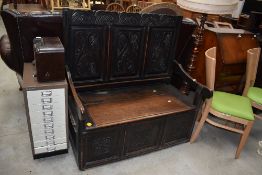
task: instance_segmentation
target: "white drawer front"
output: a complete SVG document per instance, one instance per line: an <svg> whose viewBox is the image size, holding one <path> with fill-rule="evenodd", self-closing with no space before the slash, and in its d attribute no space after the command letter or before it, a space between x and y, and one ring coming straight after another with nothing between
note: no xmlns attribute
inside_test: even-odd
<svg viewBox="0 0 262 175"><path fill-rule="evenodd" d="M27 91L27 97L29 112L30 121L34 147L35 149L35 154L54 151L67 148L66 123L65 95L65 91L64 87L59 89L51 89L43 90Z"/></svg>
<svg viewBox="0 0 262 175"><path fill-rule="evenodd" d="M67 143L67 141L66 137L60 138L50 137L45 140L37 141L34 142L34 148L42 147L50 145L55 145L65 143Z"/></svg>
<svg viewBox="0 0 262 175"><path fill-rule="evenodd" d="M41 135L46 133L50 133L50 131L53 135L53 132L56 136L57 133L66 132L66 128L65 123L57 123L52 122L48 123L36 124L31 124L32 135L34 136L35 135Z"/></svg>
<svg viewBox="0 0 262 175"><path fill-rule="evenodd" d="M64 95L62 96L58 96L42 97L38 95L40 94L36 95L34 96L36 97L32 97L32 95L29 96L30 100L29 98L31 104L34 105L41 105L39 106L46 104L46 105L50 104L54 104L61 103L62 100L63 102L65 97Z"/></svg>
<svg viewBox="0 0 262 175"><path fill-rule="evenodd" d="M31 102L27 103L31 105L29 107L32 112L40 112L44 111L57 110L65 110L65 99L61 99L59 103L42 104L31 104Z"/></svg>
<svg viewBox="0 0 262 175"><path fill-rule="evenodd" d="M34 141L38 141L45 140L47 137L54 136L57 138L67 137L66 136L66 131L65 127L59 127L61 128L51 129L47 129L44 131L35 131L37 130L32 131L32 136Z"/></svg>
<svg viewBox="0 0 262 175"><path fill-rule="evenodd" d="M51 152L60 150L67 149L67 143L62 143L64 144L59 144L55 145L42 147L34 148L35 154L37 154Z"/></svg>
<svg viewBox="0 0 262 175"><path fill-rule="evenodd" d="M29 94L27 94L27 98L31 98L30 99L38 97L41 98L55 97L64 96L64 88L61 88L57 89L51 89L41 90L27 91L31 93Z"/></svg>
<svg viewBox="0 0 262 175"><path fill-rule="evenodd" d="M65 117L66 115L65 110L60 110L54 109L56 110L48 111L41 111L35 112L30 116L31 124L37 124L39 123L48 122L48 120L52 120L55 123L60 123L65 122Z"/></svg>

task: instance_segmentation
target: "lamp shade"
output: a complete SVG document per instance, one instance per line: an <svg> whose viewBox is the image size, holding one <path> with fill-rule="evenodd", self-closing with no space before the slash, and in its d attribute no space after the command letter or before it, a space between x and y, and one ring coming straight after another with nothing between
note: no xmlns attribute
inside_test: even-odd
<svg viewBox="0 0 262 175"><path fill-rule="evenodd" d="M203 13L208 14L232 14L234 10L236 10L238 4L238 0L177 0L177 5L184 9L195 12Z"/></svg>

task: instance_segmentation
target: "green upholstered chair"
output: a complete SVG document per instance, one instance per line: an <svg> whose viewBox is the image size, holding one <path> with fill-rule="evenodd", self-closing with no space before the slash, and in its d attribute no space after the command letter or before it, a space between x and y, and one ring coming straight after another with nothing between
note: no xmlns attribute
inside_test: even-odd
<svg viewBox="0 0 262 175"><path fill-rule="evenodd" d="M247 52L247 63L246 76L246 80L245 87L243 92L243 96L245 96L251 99L252 105L255 108L262 110L262 88L256 87L254 87L254 85L256 78L257 69L260 56L261 52L261 48L252 48L254 49L249 49ZM257 118L262 120L262 116L260 115L256 115L255 113L256 118Z"/></svg>
<svg viewBox="0 0 262 175"><path fill-rule="evenodd" d="M239 158L241 152L246 142L254 122L254 115L253 113L250 99L246 97L228 93L224 92L214 91L215 78L216 58L216 47L208 49L205 53L206 59L206 75L207 85L213 92L213 98L207 99L204 105L203 110L202 116L191 138L190 142L193 143L198 136L205 122L217 127L221 128L241 134L241 138L235 156L236 159ZM209 113L214 114L209 116Z"/></svg>

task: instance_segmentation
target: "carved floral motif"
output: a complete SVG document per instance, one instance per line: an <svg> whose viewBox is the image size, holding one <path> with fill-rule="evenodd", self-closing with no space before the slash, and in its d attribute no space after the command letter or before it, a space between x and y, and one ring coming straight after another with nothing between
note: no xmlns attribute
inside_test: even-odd
<svg viewBox="0 0 262 175"><path fill-rule="evenodd" d="M93 141L93 145L92 145L94 152L95 155L97 156L110 153L111 151L112 142L112 138L110 137L101 137L99 138L98 138Z"/></svg>
<svg viewBox="0 0 262 175"><path fill-rule="evenodd" d="M140 48L139 48L141 37L141 33L138 31L121 31L119 32L118 32L116 40L117 40L117 45L113 48L114 52L113 61L113 75L133 75L137 73L138 69L137 64L138 66L139 60L139 54Z"/></svg>
<svg viewBox="0 0 262 175"><path fill-rule="evenodd" d="M89 30L90 31L76 31L74 37L75 37L74 64L76 68L76 77L98 77L99 75L99 66L97 62L98 62L99 58L101 58L100 54L99 35L97 32L93 32Z"/></svg>
<svg viewBox="0 0 262 175"><path fill-rule="evenodd" d="M150 46L148 54L149 54L148 59L148 61L147 66L148 64L147 71L149 73L163 73L167 72L169 64L170 54L172 47L172 42L173 34L170 30L170 32L164 31L166 32L160 31L155 31L157 32L152 32L151 35Z"/></svg>

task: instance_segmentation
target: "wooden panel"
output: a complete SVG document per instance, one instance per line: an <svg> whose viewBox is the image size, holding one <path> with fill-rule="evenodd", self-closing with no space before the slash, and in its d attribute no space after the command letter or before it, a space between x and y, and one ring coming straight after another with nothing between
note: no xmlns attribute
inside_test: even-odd
<svg viewBox="0 0 262 175"><path fill-rule="evenodd" d="M73 79L78 80L99 81L101 81L105 72L106 65L105 61L106 57L105 53L106 53L106 45L105 37L106 33L103 27L92 27L88 26L90 27L80 28L77 27L72 29L72 42L70 46L71 54L71 58L68 64L70 68Z"/></svg>
<svg viewBox="0 0 262 175"><path fill-rule="evenodd" d="M174 56L172 51L174 51L174 40L175 42L174 36L175 38L173 29L169 28L164 28L166 29L160 28L154 28L149 32L148 42L147 55L146 59L145 76L166 75L169 73L170 65L171 67L171 62L174 58Z"/></svg>
<svg viewBox="0 0 262 175"><path fill-rule="evenodd" d="M163 125L163 119L156 119L154 120L149 120L131 124L126 128L125 150L124 154L129 155L140 154L144 152L156 149L159 145L161 136L161 132Z"/></svg>
<svg viewBox="0 0 262 175"><path fill-rule="evenodd" d="M114 27L112 30L112 42L111 49L109 50L112 55L111 62L111 73L110 80L115 79L132 78L139 77L141 70L143 62L144 39L144 28L140 27Z"/></svg>
<svg viewBox="0 0 262 175"><path fill-rule="evenodd" d="M97 127L107 126L110 125L124 123L129 121L133 121L160 116L160 115L164 115L184 111L191 109L191 107L185 104L176 98L175 93L176 93L174 88L172 85L160 84L156 84L154 85L140 86L124 88L118 88L105 91L101 91L97 92L92 91L80 93L80 96L85 106L88 110L91 117L95 123Z"/></svg>
<svg viewBox="0 0 262 175"><path fill-rule="evenodd" d="M65 23L65 33L67 37L66 46L66 61L72 76L73 81L76 87L104 86L115 83L116 84L123 83L132 80L143 81L152 81L152 79L158 80L170 78L171 74L171 61L175 58L174 54L176 35L179 29L182 18L178 16L159 15L155 14L121 13L100 11L86 11L88 12L68 10L63 14L66 18ZM147 65L143 66L147 61ZM143 75L146 71L146 76Z"/></svg>
<svg viewBox="0 0 262 175"><path fill-rule="evenodd" d="M194 123L195 114L196 114L194 110L189 111L180 113L176 113L176 114L168 118L167 117L165 128L163 146L171 144L176 144L180 142L188 140L190 138Z"/></svg>
<svg viewBox="0 0 262 175"><path fill-rule="evenodd" d="M91 131L86 135L83 135L83 139L81 147L83 147L82 149L84 150L83 153L84 162L86 162L86 165L98 164L100 162L106 159L107 161L112 160L119 158L123 148L123 131L121 127L112 127L108 128L104 128L99 130Z"/></svg>

